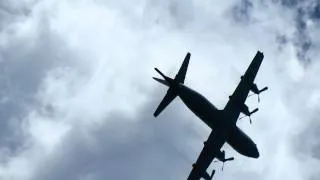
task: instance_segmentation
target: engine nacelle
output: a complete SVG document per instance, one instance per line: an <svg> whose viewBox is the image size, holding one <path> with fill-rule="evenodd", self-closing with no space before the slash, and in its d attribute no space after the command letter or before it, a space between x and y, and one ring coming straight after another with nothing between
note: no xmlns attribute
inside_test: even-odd
<svg viewBox="0 0 320 180"><path fill-rule="evenodd" d="M253 93L258 94L260 93L258 88L256 84L252 84L251 88L250 89Z"/></svg>
<svg viewBox="0 0 320 180"><path fill-rule="evenodd" d="M216 157L219 161L223 162L223 163L227 161L231 161L235 159L233 157L229 158L225 158L225 151L219 151L221 152L217 153Z"/></svg>
<svg viewBox="0 0 320 180"><path fill-rule="evenodd" d="M195 171L199 174L200 174L201 177L206 180L212 180L213 175L215 174L215 170L212 171L211 176L206 172L202 173L199 172L197 168L195 163L191 166L194 168L194 172Z"/></svg>
<svg viewBox="0 0 320 180"><path fill-rule="evenodd" d="M247 105L243 104L244 105L240 105L240 107L239 107L241 112L247 116L250 116L250 112L249 109Z"/></svg>

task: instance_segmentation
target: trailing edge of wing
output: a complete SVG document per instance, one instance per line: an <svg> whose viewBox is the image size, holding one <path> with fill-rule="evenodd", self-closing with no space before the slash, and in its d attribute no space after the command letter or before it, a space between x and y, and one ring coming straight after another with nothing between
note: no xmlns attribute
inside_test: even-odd
<svg viewBox="0 0 320 180"><path fill-rule="evenodd" d="M179 83L184 83L185 78L188 67L189 61L191 56L192 55L188 52L177 74L178 75L176 75L174 80Z"/></svg>
<svg viewBox="0 0 320 180"><path fill-rule="evenodd" d="M177 95L170 87L168 91L167 92L167 93L163 99L160 103L153 115L156 117L164 110Z"/></svg>

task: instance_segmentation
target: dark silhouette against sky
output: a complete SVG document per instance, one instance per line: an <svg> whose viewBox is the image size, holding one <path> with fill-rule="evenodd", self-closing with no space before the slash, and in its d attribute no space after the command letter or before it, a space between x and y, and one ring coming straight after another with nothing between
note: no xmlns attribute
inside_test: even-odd
<svg viewBox="0 0 320 180"><path fill-rule="evenodd" d="M249 117L251 122L250 116L259 110L257 108L250 112L248 107L245 103L247 97L250 91L258 95L269 88L266 87L260 90L259 90L254 82L257 73L264 57L263 53L258 51L244 75L241 76L241 80L234 92L229 98L229 100L225 107L221 110L218 109L203 96L197 92L188 87L184 83L191 54L188 52L175 78L173 79L164 75L161 71L156 68L155 69L165 80L153 77L158 82L169 87L165 96L154 113L156 118L171 102L178 95L188 108L207 125L212 129L208 139L204 143L204 147L200 154L197 161L193 164L193 168L187 180L198 180L201 178L208 180L212 180L215 170L213 170L210 176L206 171L214 158L216 158L223 162L233 160L233 158L225 158L225 151L220 150L226 142L238 152L243 155L248 157L255 158L259 158L259 152L255 143L240 129L235 125L241 113Z"/></svg>

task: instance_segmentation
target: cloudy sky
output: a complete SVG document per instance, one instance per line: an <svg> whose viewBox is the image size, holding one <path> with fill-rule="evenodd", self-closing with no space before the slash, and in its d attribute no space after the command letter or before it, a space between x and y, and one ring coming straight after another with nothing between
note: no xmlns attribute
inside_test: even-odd
<svg viewBox="0 0 320 180"><path fill-rule="evenodd" d="M228 180L233 179L246 180L250 179L273 180L315 180L320 178L320 83L319 79L320 71L320 5L318 1L276 0L225 0L221 1L199 0L135 0L63 0L0 0L0 180L124 180L128 179L141 180L186 179L210 131L202 122L185 107L180 99L176 99L157 119L151 116L167 89L150 78L156 74L152 68L157 67L170 76L174 76L187 52L191 52L191 59L185 83L205 96L218 108L223 108L257 50L261 50L265 57L255 82L262 87L267 84L270 90L264 93L258 105L256 96L248 98L247 103L251 109L259 107L260 111L254 115L252 126L245 118L237 123L256 143L260 152L260 159L252 159L241 156L227 145L223 147L229 156L235 156L235 162L227 163L223 173L219 169L215 179ZM208 169L221 168L222 163L214 163Z"/></svg>

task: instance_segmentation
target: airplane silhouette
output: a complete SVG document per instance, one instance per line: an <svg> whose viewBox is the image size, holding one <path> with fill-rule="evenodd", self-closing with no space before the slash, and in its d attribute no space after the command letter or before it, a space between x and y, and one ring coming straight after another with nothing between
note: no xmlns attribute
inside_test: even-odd
<svg viewBox="0 0 320 180"><path fill-rule="evenodd" d="M253 158L259 158L259 152L256 145L241 129L236 126L236 123L239 118L240 113L243 113L244 115L249 117L251 124L251 115L259 110L257 108L250 112L247 105L245 105L245 101L250 91L259 96L258 97L258 101L260 101L259 94L268 89L268 87L259 90L254 82L255 77L258 71L264 57L262 52L258 51L245 73L241 78L241 80L234 92L229 98L229 100L224 109L220 110L218 109L199 93L184 85L185 78L191 54L188 52L177 74L174 79L166 76L158 69L154 68L164 79L153 77L154 80L169 87L165 96L154 113L155 118L159 115L175 97L179 96L186 106L207 125L212 129L207 141L204 142L204 146L197 160L193 165L192 171L189 175L188 180L198 180L202 178L206 180L211 180L216 170L212 171L211 175L207 174L207 169L213 160L215 158L224 163L225 162L234 160L234 157L228 158L225 157L225 152L220 150L225 143L227 143L239 153L245 156Z"/></svg>

